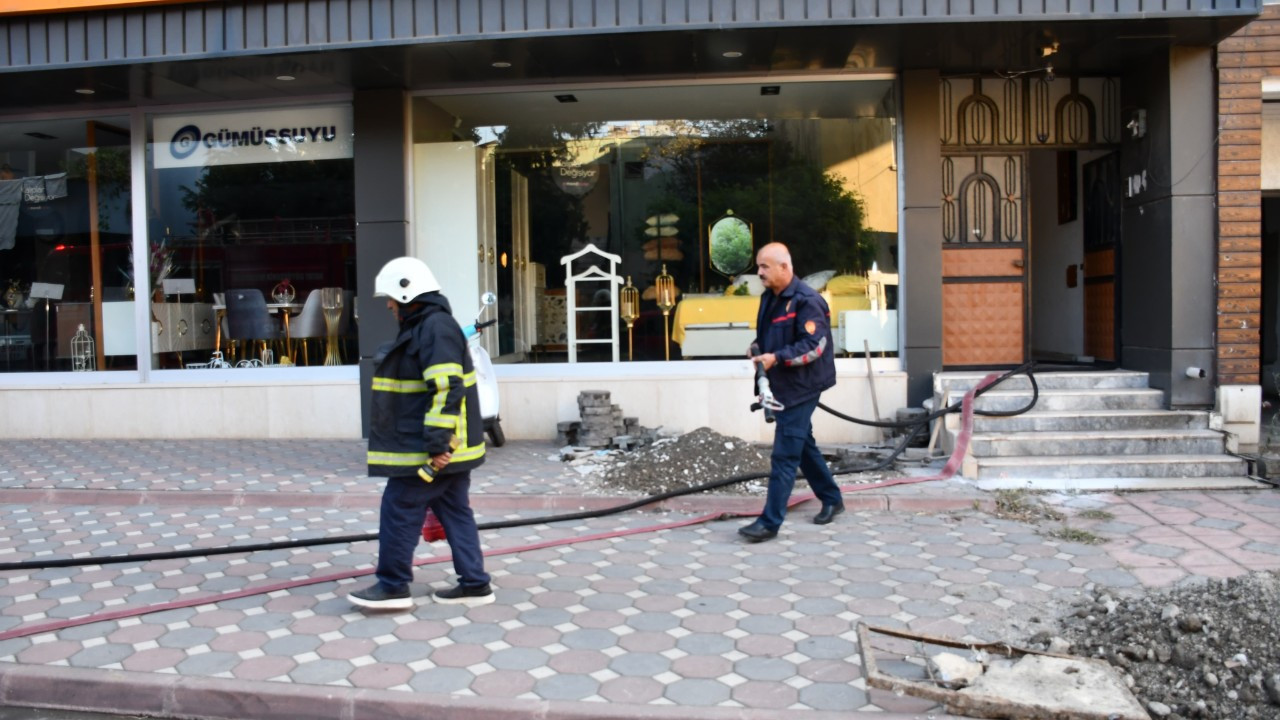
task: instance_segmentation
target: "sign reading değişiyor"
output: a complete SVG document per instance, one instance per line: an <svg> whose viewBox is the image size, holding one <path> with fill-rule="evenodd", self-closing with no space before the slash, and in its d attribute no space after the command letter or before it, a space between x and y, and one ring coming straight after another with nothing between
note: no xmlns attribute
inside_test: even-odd
<svg viewBox="0 0 1280 720"><path fill-rule="evenodd" d="M157 116L154 121L154 160L156 168L170 168L351 158L353 141L352 112L350 106L322 106L174 116Z"/></svg>

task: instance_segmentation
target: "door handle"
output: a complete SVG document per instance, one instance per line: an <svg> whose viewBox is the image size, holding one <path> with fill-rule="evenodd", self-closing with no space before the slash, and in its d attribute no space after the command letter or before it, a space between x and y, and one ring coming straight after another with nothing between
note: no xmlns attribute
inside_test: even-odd
<svg viewBox="0 0 1280 720"><path fill-rule="evenodd" d="M1013 266L1018 268L1022 268L1026 265L1023 259L1019 258L1012 261Z"/></svg>

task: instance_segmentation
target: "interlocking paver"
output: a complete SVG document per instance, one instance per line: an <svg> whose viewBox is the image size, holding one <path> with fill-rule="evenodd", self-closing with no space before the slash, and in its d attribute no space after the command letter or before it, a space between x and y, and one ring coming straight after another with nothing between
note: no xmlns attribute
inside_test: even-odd
<svg viewBox="0 0 1280 720"><path fill-rule="evenodd" d="M1026 524L989 517L960 502L947 515L852 509L829 526L811 526L806 508L796 510L777 541L754 546L740 545L734 531L743 521L716 521L655 533L587 540L586 536L691 517L690 511L645 512L484 532L483 543L493 549L563 538L573 543L490 558L499 602L477 609L433 604L426 595L453 582L448 563L420 567L413 592L421 598L408 614L370 616L355 611L344 596L369 578L335 579L233 600L219 594L370 567L377 543L363 542L141 563L7 572L0 576L0 629L192 596L204 604L0 641L0 664L57 664L324 688L363 688L438 697L448 695L530 700L796 710L937 712L929 702L865 688L853 628L857 621L993 640L1016 622L1027 628L1051 601L1069 598L1088 581L1121 590L1280 566L1280 503L1264 492L1051 496L1064 514L1106 509L1112 519L1071 517L1071 525L1105 536L1101 547L1057 541ZM225 545L376 531L380 482L363 476L363 444L355 442L254 442L0 443L0 490L82 493L62 506L23 499L0 505L0 561ZM473 485L479 521L548 515L543 501L557 494L598 495L600 486L553 461L555 447L515 442L492 452ZM523 502L486 505L486 498L521 497ZM443 550L443 545L423 546L421 558ZM714 508L724 498L704 498L703 507Z"/></svg>

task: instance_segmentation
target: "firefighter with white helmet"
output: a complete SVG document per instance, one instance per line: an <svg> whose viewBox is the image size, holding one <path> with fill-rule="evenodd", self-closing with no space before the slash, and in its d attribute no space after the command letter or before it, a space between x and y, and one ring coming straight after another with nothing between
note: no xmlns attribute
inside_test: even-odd
<svg viewBox="0 0 1280 720"><path fill-rule="evenodd" d="M468 495L471 470L484 462L484 431L474 371L463 334L433 273L422 260L405 256L386 263L375 279L374 297L387 297L387 305L400 325L396 339L380 348L375 358L368 451L368 475L388 478L381 502L377 583L348 595L355 605L375 609L408 609L414 605L409 586L413 578L413 556L429 507L445 530L459 584L432 594L436 602L478 605L494 600Z"/></svg>

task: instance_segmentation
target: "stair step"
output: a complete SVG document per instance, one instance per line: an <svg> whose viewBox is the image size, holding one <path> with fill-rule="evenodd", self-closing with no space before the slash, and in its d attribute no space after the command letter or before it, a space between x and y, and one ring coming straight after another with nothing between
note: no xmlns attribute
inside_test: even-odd
<svg viewBox="0 0 1280 720"><path fill-rule="evenodd" d="M1145 372L1120 370L1122 371L1075 371L1034 373L1037 385L1043 390L1120 388L1145 389L1149 388L1149 374ZM937 374L934 379L934 394L939 395L949 392L957 391L962 394L973 387L990 373L987 372L948 372ZM1030 391L1030 381L1024 373L1007 378L996 387L1001 390L1021 389Z"/></svg>
<svg viewBox="0 0 1280 720"><path fill-rule="evenodd" d="M1075 431L1094 430L1101 431L1131 429L1208 429L1209 413L1201 411L1181 411L1109 409L1105 410L1031 411L1020 415L1004 417L984 416L974 416L974 431L984 433L1003 433L1037 431Z"/></svg>
<svg viewBox="0 0 1280 720"><path fill-rule="evenodd" d="M1224 454L1204 454L1182 455L1155 454L1118 456L1109 455L1043 456L1022 456L986 458L972 457L972 472L966 471L964 476L979 479L1012 479L1016 480L1039 479L1096 478L1192 478L1245 476L1248 469L1244 460Z"/></svg>
<svg viewBox="0 0 1280 720"><path fill-rule="evenodd" d="M1123 461L1124 456L1147 455L1190 455L1220 453L1226 449L1223 434L1207 429L1171 430L1129 429L1125 430L989 433L975 433L972 438L970 450L975 458L1021 456L1047 456L1061 459L1070 456L1092 455L1103 456Z"/></svg>
<svg viewBox="0 0 1280 720"><path fill-rule="evenodd" d="M1073 389L1041 391L1031 411L1049 412L1075 410L1119 410L1134 409L1157 410L1163 409L1164 396L1162 391L1148 388L1117 388L1113 389ZM1011 411L1025 408L1032 398L1030 390L991 390L975 398L975 409L991 411ZM962 392L950 392L943 396L946 405L962 401Z"/></svg>
<svg viewBox="0 0 1280 720"><path fill-rule="evenodd" d="M974 484L980 489L986 491L1025 489L1041 491L1094 492L1120 491L1205 490L1271 489L1270 485L1246 476L1224 476L1220 477L1177 477L1173 478L1157 477L1130 478L1126 477L1102 478L1044 478L1031 480L1007 478L977 480Z"/></svg>

